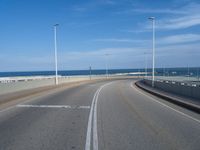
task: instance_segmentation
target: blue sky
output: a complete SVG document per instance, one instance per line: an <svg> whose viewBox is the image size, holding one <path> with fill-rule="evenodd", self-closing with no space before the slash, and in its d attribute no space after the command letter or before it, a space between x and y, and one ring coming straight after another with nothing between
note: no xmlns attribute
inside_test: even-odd
<svg viewBox="0 0 200 150"><path fill-rule="evenodd" d="M200 62L200 2L196 0L101 0L10 0L0 0L0 16L1 20L0 37L0 71L17 71L54 70L54 48L53 25L59 22L58 33L58 54L59 70L88 69L90 65L95 69L101 69L105 68L105 54L109 54L108 59L108 64L109 68L141 68L145 66L145 58L144 53L147 53L148 67L151 67L151 39L152 35L151 28L151 23L147 18L150 16L156 16L156 67L170 67L199 66Z"/></svg>

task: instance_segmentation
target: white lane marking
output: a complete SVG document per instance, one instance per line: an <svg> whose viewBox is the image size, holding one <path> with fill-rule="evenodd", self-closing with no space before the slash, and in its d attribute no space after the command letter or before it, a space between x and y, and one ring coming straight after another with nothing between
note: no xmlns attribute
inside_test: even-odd
<svg viewBox="0 0 200 150"><path fill-rule="evenodd" d="M104 87L114 82L111 82L103 85L96 91L92 101L91 108L89 116L88 125L87 131L86 140L85 150L90 150L91 148L91 135L93 135L93 150L98 150L98 140L97 123L97 108L98 98L101 91ZM93 134L92 131L92 127L93 129Z"/></svg>
<svg viewBox="0 0 200 150"><path fill-rule="evenodd" d="M97 125L97 102L99 94L101 90L102 89L98 90L98 91L94 105L94 109L93 120L93 150L98 150L98 140Z"/></svg>
<svg viewBox="0 0 200 150"><path fill-rule="evenodd" d="M77 108L84 109L90 109L90 106L80 106Z"/></svg>
<svg viewBox="0 0 200 150"><path fill-rule="evenodd" d="M85 150L90 150L91 140L91 134L92 126L92 122L93 108L94 102L96 98L97 92L98 94L99 88L95 93L93 98L90 111L88 123L87 132L86 139Z"/></svg>
<svg viewBox="0 0 200 150"><path fill-rule="evenodd" d="M77 109L88 109L91 107L89 106L77 106L63 105L28 105L18 104L20 105L16 105L16 107L20 107L31 108L62 108Z"/></svg>
<svg viewBox="0 0 200 150"><path fill-rule="evenodd" d="M199 123L200 123L200 120L197 119L192 117L193 116L188 115L184 113L169 106L157 100L156 100L152 97L140 91L134 87L132 83L131 82L131 87L136 90L141 94L149 98L155 102L159 103L159 104L172 110L180 114L193 120Z"/></svg>

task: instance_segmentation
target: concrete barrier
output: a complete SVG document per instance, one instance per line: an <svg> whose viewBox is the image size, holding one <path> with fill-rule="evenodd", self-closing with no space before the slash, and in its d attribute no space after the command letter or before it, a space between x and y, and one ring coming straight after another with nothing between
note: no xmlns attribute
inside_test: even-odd
<svg viewBox="0 0 200 150"><path fill-rule="evenodd" d="M161 91L151 87L145 84L141 81L139 81L135 83L136 86L149 93L161 98L166 100L170 102L180 106L186 108L195 112L199 114L200 114L200 105L198 105L193 103L192 104L190 100L186 100L186 99L184 100L180 98L176 97L178 96L175 97L170 94L170 96L168 93L164 93L163 90L161 93Z"/></svg>
<svg viewBox="0 0 200 150"><path fill-rule="evenodd" d="M41 77L19 77L7 78L3 80L1 77L0 88L0 95L3 94L15 92L23 90L32 89L46 86L50 86L55 84L55 78L50 76L45 77L45 76ZM89 80L89 76L69 76L65 77L59 77L59 84L69 83L72 82L85 81ZM102 76L95 76L91 79L96 79L103 78Z"/></svg>
<svg viewBox="0 0 200 150"><path fill-rule="evenodd" d="M50 86L55 85L55 77L53 76L38 76L36 77L16 77L0 78L0 95L5 94L16 92L24 90L37 88L46 86ZM61 84L76 82L84 81L88 81L90 80L90 76L86 75L84 76L60 76L58 79L58 83ZM106 79L105 75L92 75L91 81L92 80ZM109 79L116 78L128 78L128 76L114 75L109 75Z"/></svg>
<svg viewBox="0 0 200 150"><path fill-rule="evenodd" d="M168 92L182 96L189 97L187 98L192 98L200 101L200 86L192 84L185 83L183 82L167 81L162 80L158 80L154 82L154 87L162 90ZM141 81L143 82L143 83L147 85L151 86L152 82L151 80L145 79Z"/></svg>

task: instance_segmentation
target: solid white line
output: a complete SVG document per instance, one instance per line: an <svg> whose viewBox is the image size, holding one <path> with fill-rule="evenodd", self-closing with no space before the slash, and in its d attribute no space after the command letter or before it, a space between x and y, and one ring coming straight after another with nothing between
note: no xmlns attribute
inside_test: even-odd
<svg viewBox="0 0 200 150"><path fill-rule="evenodd" d="M62 108L77 109L88 109L91 107L89 106L77 106L63 105L28 105L20 104L15 106L17 107L32 108Z"/></svg>
<svg viewBox="0 0 200 150"><path fill-rule="evenodd" d="M101 89L100 87L100 90L99 89L95 100L94 107L93 122L93 150L98 150L98 140L97 125L97 104L98 96Z"/></svg>
<svg viewBox="0 0 200 150"><path fill-rule="evenodd" d="M89 117L87 130L86 141L85 150L90 150L91 148L91 135L93 135L93 150L98 150L98 140L97 123L97 106L99 94L102 89L106 86L114 82L111 82L103 85L96 91L92 101ZM93 131L92 133L92 129L93 127Z"/></svg>
<svg viewBox="0 0 200 150"><path fill-rule="evenodd" d="M180 114L193 120L194 121L198 122L199 124L200 122L200 120L197 119L192 117L193 116L188 115L184 113L169 106L157 100L156 100L152 97L140 91L136 88L134 87L132 83L131 82L131 87L136 90L141 94L147 97L155 102L159 103L159 104L172 110Z"/></svg>
<svg viewBox="0 0 200 150"><path fill-rule="evenodd" d="M86 139L85 150L90 150L90 149L91 145L90 147L91 143L91 137L92 123L93 108L93 107L95 99L99 89L95 92L92 102L90 112L88 122L87 132Z"/></svg>
<svg viewBox="0 0 200 150"><path fill-rule="evenodd" d="M94 107L93 122L93 150L98 150L98 137L97 122L97 108L98 98L100 93L103 88L113 83L114 82L110 82L110 83L105 84L102 86L100 88L96 96L95 103L94 102Z"/></svg>

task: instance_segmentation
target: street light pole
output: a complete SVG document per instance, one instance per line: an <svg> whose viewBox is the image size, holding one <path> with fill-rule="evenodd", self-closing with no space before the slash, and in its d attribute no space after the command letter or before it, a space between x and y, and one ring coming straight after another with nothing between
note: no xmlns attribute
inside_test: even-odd
<svg viewBox="0 0 200 150"><path fill-rule="evenodd" d="M108 80L108 56L112 54L105 54L105 57L106 61L105 59L106 63L106 77Z"/></svg>
<svg viewBox="0 0 200 150"><path fill-rule="evenodd" d="M153 58L152 62L153 60L152 65L152 87L154 87L155 73L155 17L149 17L149 18L152 22L152 47L153 51L152 56L153 57L152 60Z"/></svg>
<svg viewBox="0 0 200 150"><path fill-rule="evenodd" d="M145 78L147 78L147 53L146 52L144 53L145 57Z"/></svg>
<svg viewBox="0 0 200 150"><path fill-rule="evenodd" d="M57 64L57 26L60 24L55 24L54 27L54 36L55 50L55 84L58 85L58 70L57 67L58 69Z"/></svg>
<svg viewBox="0 0 200 150"><path fill-rule="evenodd" d="M91 77L92 69L90 65L89 69L90 73L90 79L91 81Z"/></svg>
<svg viewBox="0 0 200 150"><path fill-rule="evenodd" d="M108 80L108 58L107 58L109 54L105 54L106 58L105 62L106 60L106 77Z"/></svg>

